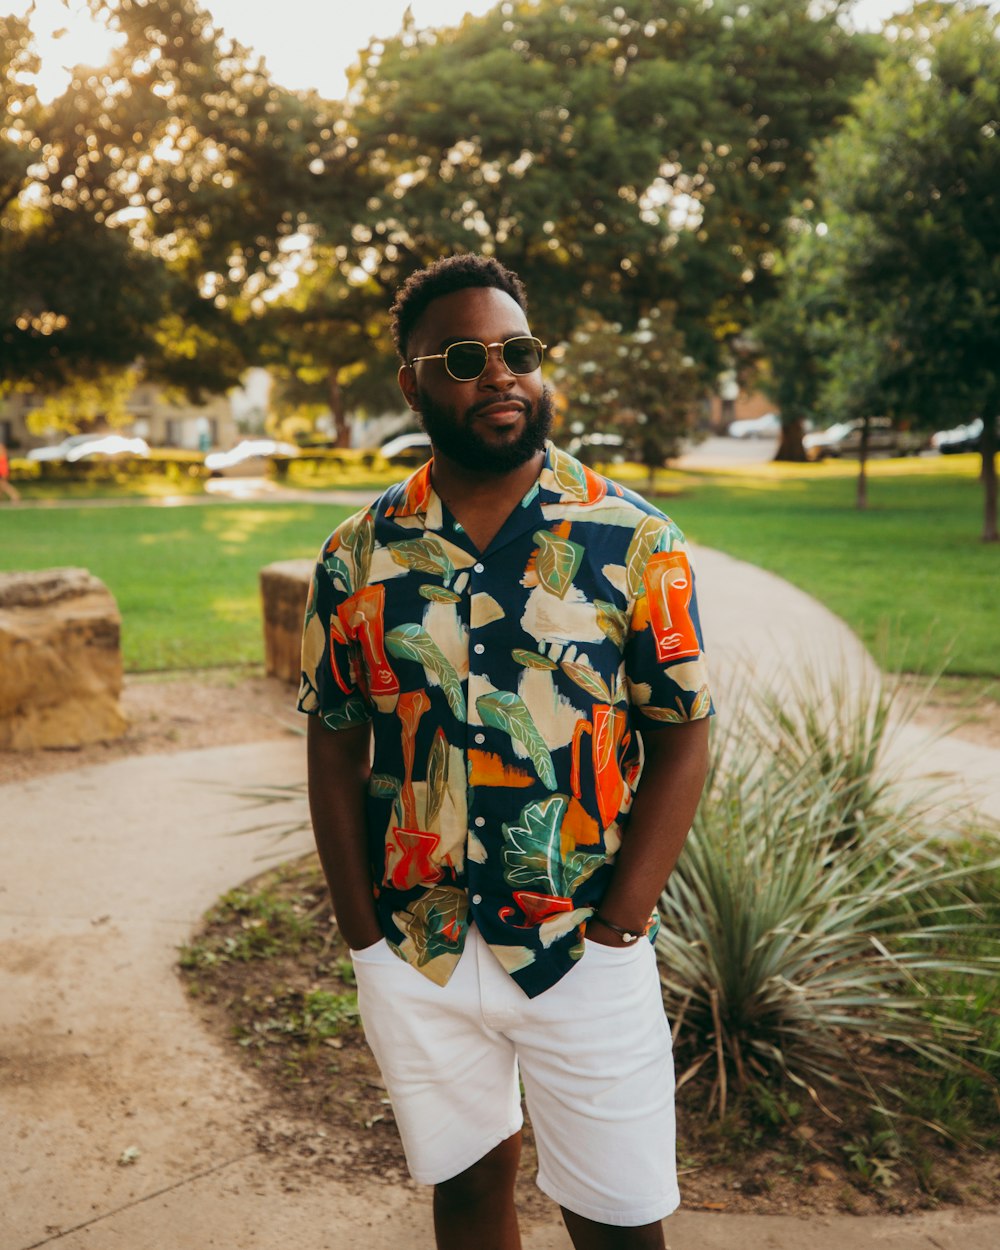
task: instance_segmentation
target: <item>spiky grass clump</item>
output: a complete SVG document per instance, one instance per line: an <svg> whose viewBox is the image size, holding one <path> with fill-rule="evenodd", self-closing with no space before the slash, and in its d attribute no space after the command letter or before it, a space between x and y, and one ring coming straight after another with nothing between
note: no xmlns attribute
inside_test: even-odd
<svg viewBox="0 0 1000 1250"><path fill-rule="evenodd" d="M885 762L887 742L897 716L891 686L879 678L862 688L833 690L822 707L808 682L797 696L746 698L714 744L709 786L684 854L661 900L664 924L657 940L664 994L683 1064L679 1084L705 1069L714 1075L711 1098L724 1115L729 1094L787 1078L823 1105L823 1087L851 1091L880 1107L906 1084L908 1070L962 1071L989 1082L990 1055L980 1053L981 1029L956 986L994 986L999 967L996 916L981 905L982 881L1000 876L1000 860L965 860L926 831L927 798L902 784Z"/></svg>

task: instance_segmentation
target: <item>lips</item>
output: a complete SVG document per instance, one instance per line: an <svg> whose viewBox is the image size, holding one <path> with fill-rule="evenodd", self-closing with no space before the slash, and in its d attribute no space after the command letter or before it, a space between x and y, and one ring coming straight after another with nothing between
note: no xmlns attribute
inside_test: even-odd
<svg viewBox="0 0 1000 1250"><path fill-rule="evenodd" d="M490 424L501 426L511 424L529 412L530 406L524 400L509 398L504 398L477 405L470 411L469 416L471 420L482 420Z"/></svg>

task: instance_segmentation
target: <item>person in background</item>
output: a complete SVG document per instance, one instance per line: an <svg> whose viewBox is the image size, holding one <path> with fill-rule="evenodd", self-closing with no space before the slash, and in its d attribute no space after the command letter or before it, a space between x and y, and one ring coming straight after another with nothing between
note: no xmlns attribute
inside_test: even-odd
<svg viewBox="0 0 1000 1250"><path fill-rule="evenodd" d="M0 442L0 493L15 503L20 501L20 494L10 481L10 464L7 449L4 443Z"/></svg>

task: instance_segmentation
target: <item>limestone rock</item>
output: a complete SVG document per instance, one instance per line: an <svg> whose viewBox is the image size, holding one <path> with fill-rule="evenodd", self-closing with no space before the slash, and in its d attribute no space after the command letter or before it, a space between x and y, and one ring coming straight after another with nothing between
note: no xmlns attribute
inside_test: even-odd
<svg viewBox="0 0 1000 1250"><path fill-rule="evenodd" d="M0 574L0 749L25 750L41 747L72 747L121 737L129 726L118 702L122 687L121 620L115 600L102 582L83 568L56 568L37 571Z"/></svg>
<svg viewBox="0 0 1000 1250"><path fill-rule="evenodd" d="M260 581L264 622L265 662L267 674L297 686L301 677L301 647L303 624L310 583L315 565L312 560L302 559L272 563L260 570Z"/></svg>

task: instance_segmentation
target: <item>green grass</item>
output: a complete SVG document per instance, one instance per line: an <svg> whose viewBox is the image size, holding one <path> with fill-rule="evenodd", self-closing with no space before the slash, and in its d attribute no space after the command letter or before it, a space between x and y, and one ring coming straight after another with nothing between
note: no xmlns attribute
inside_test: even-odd
<svg viewBox="0 0 1000 1250"><path fill-rule="evenodd" d="M126 668L131 671L205 667L260 662L263 654L261 611L258 578L260 567L276 560L315 556L323 539L352 509L320 505L205 505L174 508L138 506L9 510L0 515L0 567L11 570L66 566L86 567L106 584L117 600L123 619L122 643Z"/></svg>
<svg viewBox="0 0 1000 1250"><path fill-rule="evenodd" d="M882 656L886 639L905 650L900 667L907 671L934 671L947 661L948 672L987 678L1000 676L1000 546L980 543L982 495L975 456L876 462L871 466L870 509L859 513L853 506L857 464L769 465L729 472L670 472L657 475L658 500L695 542L714 547L780 575L822 601ZM324 537L351 509L312 503L303 491L303 503L144 507L131 501L118 507L0 510L0 567L14 570L76 564L91 569L114 592L124 617L123 642L126 667L137 671L261 662L262 652L258 575L261 566L274 560L313 555ZM643 491L645 471L617 465L611 472Z"/></svg>
<svg viewBox="0 0 1000 1250"><path fill-rule="evenodd" d="M658 500L693 540L774 572L814 596L849 624L871 649L894 665L899 658L905 671L932 672L946 664L948 673L991 677L1000 673L1000 545L981 543L982 489L977 477L978 457L875 462L870 468L869 509L861 513L854 508L856 464L768 465L745 471L671 475L670 497Z"/></svg>

